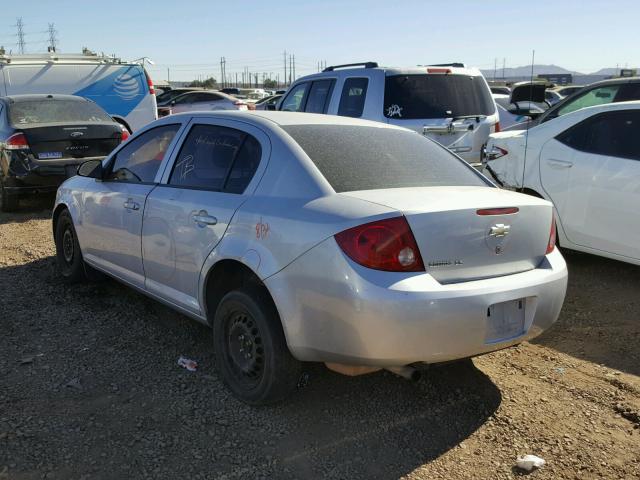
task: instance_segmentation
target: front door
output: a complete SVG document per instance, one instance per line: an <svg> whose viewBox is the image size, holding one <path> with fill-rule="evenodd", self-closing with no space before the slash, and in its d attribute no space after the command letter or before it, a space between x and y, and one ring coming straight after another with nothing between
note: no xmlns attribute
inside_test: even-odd
<svg viewBox="0 0 640 480"><path fill-rule="evenodd" d="M141 236L143 212L146 198L156 185L156 176L165 155L181 125L179 124L156 127L133 139L110 160L104 180L95 182L95 187L84 195L83 234L84 257L87 261L138 287L144 287L144 274L141 252Z"/></svg>
<svg viewBox="0 0 640 480"><path fill-rule="evenodd" d="M163 181L148 197L144 214L143 237L142 244L147 290L195 313L200 313L198 290L201 270L206 259L223 237L236 211L246 199L245 190L260 163L262 147L256 138L243 130L213 124L210 119L194 122Z"/></svg>

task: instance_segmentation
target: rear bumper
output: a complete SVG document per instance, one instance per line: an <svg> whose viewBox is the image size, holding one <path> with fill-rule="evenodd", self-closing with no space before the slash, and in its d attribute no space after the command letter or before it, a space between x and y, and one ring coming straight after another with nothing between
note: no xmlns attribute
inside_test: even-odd
<svg viewBox="0 0 640 480"><path fill-rule="evenodd" d="M518 274L447 285L440 284L427 273L415 274L380 272L361 267L348 260L337 247L333 238L329 238L265 281L279 311L290 351L299 360L345 363L354 365L397 366L419 362L436 363L474 356L507 347L535 337L556 321L563 303L567 285L567 268L564 260L557 250L546 256L539 268ZM524 298L525 306L524 327L520 334L502 339L487 341L489 330L487 311L490 305Z"/></svg>
<svg viewBox="0 0 640 480"><path fill-rule="evenodd" d="M101 160L106 157L67 158L51 160L34 160L31 155L13 155L3 161L2 172L3 187L9 195L25 195L46 192L55 192L60 184L70 177L76 174L78 166L88 160Z"/></svg>

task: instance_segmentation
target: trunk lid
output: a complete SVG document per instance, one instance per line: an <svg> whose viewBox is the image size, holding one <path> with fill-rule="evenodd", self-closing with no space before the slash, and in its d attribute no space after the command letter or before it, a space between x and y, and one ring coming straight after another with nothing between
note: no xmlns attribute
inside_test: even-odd
<svg viewBox="0 0 640 480"><path fill-rule="evenodd" d="M19 129L24 133L30 148L36 160L78 159L88 157L98 157L107 155L121 142L122 132L120 126L111 122L93 123L76 124L72 123L50 124L39 124L32 127L23 126Z"/></svg>
<svg viewBox="0 0 640 480"><path fill-rule="evenodd" d="M536 268L544 258L549 238L552 215L552 205L543 199L489 187L426 187L422 188L405 188L351 192L340 194L366 200L398 210L406 217L416 240L427 272L441 283L452 283L513 274ZM517 207L517 213L480 215L478 210Z"/></svg>

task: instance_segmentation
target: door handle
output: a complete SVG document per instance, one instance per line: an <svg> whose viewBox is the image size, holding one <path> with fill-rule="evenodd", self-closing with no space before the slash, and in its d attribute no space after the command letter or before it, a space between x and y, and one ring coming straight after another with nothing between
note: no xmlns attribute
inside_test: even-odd
<svg viewBox="0 0 640 480"><path fill-rule="evenodd" d="M132 210L139 210L140 206L136 201L135 203L132 199L128 199L123 205L125 209Z"/></svg>
<svg viewBox="0 0 640 480"><path fill-rule="evenodd" d="M557 169L561 169L570 168L573 166L573 162L563 160L553 159L549 159L548 158L547 163L551 168Z"/></svg>
<svg viewBox="0 0 640 480"><path fill-rule="evenodd" d="M217 218L208 214L205 210L201 210L201 211L192 215L192 220L199 225L217 225Z"/></svg>

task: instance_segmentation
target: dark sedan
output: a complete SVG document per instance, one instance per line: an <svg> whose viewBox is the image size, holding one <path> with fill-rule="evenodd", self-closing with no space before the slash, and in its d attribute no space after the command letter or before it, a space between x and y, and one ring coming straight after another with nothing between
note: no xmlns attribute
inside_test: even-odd
<svg viewBox="0 0 640 480"><path fill-rule="evenodd" d="M81 97L69 95L20 95L0 97L0 187L2 212L16 209L22 196L54 191L69 176L74 175L78 164L90 159L102 159L128 137L128 132L94 102Z"/></svg>

